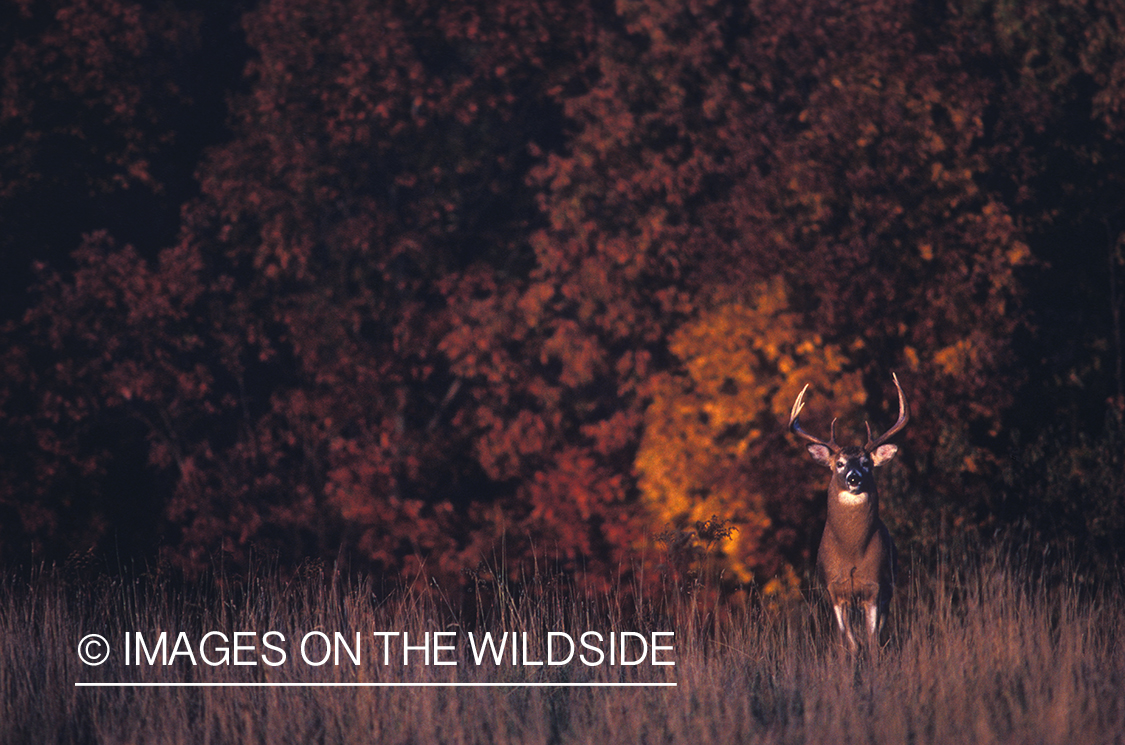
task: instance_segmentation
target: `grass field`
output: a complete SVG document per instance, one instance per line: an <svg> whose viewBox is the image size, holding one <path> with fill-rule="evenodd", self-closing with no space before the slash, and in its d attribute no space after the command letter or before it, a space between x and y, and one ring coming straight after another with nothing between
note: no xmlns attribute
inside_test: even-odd
<svg viewBox="0 0 1125 745"><path fill-rule="evenodd" d="M892 641L878 655L851 659L834 645L820 600L770 607L748 602L718 613L697 598L673 596L634 605L629 589L598 598L583 597L568 583L533 577L518 600L494 582L478 584L477 600L454 610L437 589L380 593L370 580L333 578L331 571L284 580L267 568L250 576L185 586L154 578L75 581L61 570L8 580L0 587L0 741L42 743L1125 743L1125 595L1119 587L1080 593L1064 582L1049 590L999 557L912 571L901 585L894 604ZM556 662L569 650L562 633L601 649L601 664L584 664L576 654L564 665L511 664L510 646L498 665L488 652L478 665L471 641L482 642L482 633L528 632L517 651L518 663L545 661L548 632ZM570 683L569 687L274 687L273 683ZM92 632L104 636L112 649L108 662L93 667L79 661L79 641ZM636 665L609 664L608 634L628 631L626 657ZM77 682L177 683L171 687L76 687ZM373 632L410 633L409 665L402 665L401 636L373 636ZM589 683L675 683L674 687L585 687ZM341 633L340 663L317 664ZM256 683L259 687L180 687L178 683ZM445 632L421 649L425 632ZM653 641L672 650L656 650L655 659L675 665L654 665ZM577 644L591 663L599 654Z"/></svg>

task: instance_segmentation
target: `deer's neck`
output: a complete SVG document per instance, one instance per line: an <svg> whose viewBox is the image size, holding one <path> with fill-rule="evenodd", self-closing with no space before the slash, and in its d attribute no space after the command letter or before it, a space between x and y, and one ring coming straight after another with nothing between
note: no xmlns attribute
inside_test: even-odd
<svg viewBox="0 0 1125 745"><path fill-rule="evenodd" d="M833 533L845 541L864 544L876 529L879 522L878 509L878 494L874 489L862 494L853 494L845 489L835 491L830 496L828 503L828 523Z"/></svg>

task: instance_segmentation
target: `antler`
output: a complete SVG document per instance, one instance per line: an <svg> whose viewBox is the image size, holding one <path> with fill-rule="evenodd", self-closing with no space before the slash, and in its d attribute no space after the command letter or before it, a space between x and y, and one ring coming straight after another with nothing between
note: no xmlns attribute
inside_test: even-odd
<svg viewBox="0 0 1125 745"><path fill-rule="evenodd" d="M899 416L897 422L877 439L873 439L869 423L865 423L867 429L868 441L864 448L869 453L873 451L905 426L909 418L909 413L906 401L903 392L895 374L891 374L898 392L899 402Z"/></svg>
<svg viewBox="0 0 1125 745"><path fill-rule="evenodd" d="M811 443L827 447L831 452L835 453L839 451L839 448L835 441L835 429L836 419L832 419L830 440L826 442L808 433L800 427L798 419L800 413L804 405L804 397L810 385L806 384L799 394L792 408L789 425L790 430L795 434Z"/></svg>

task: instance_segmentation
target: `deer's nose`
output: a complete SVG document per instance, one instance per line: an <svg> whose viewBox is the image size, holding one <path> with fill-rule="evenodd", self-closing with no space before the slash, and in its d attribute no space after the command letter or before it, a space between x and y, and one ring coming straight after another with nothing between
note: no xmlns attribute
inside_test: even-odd
<svg viewBox="0 0 1125 745"><path fill-rule="evenodd" d="M858 470L849 470L845 477L846 482L849 486L854 487L859 486L862 480L862 476Z"/></svg>

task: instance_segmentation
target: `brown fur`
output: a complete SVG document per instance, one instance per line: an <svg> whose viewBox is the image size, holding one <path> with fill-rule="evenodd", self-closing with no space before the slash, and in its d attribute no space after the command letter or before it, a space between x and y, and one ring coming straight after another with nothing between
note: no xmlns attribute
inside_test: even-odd
<svg viewBox="0 0 1125 745"><path fill-rule="evenodd" d="M807 386L798 397L791 412L790 427L793 432L810 443L807 447L813 460L833 471L828 487L827 519L818 553L818 572L832 604L842 640L853 651L858 645L852 630L852 608L862 610L865 635L870 646L877 647L894 587L896 568L896 550L888 530L879 517L879 497L873 469L890 461L897 452L897 446L882 444L905 425L909 417L904 395L895 377L895 384L899 394L900 414L898 422L878 439L873 439L868 428L868 443L862 447L841 447L835 443L835 420L830 440L823 441L802 430L798 420Z"/></svg>
<svg viewBox="0 0 1125 745"><path fill-rule="evenodd" d="M828 516L820 544L817 561L818 573L834 608L839 608L837 618L844 617L845 623L840 625L840 631L849 647L855 648L856 642L847 619L849 605L864 609L865 617L874 608L876 622L874 630L867 628L868 637L877 641L893 593L895 576L895 548L888 530L878 515L878 491L870 488L865 504L845 504L841 498L840 477L834 473L829 485Z"/></svg>

